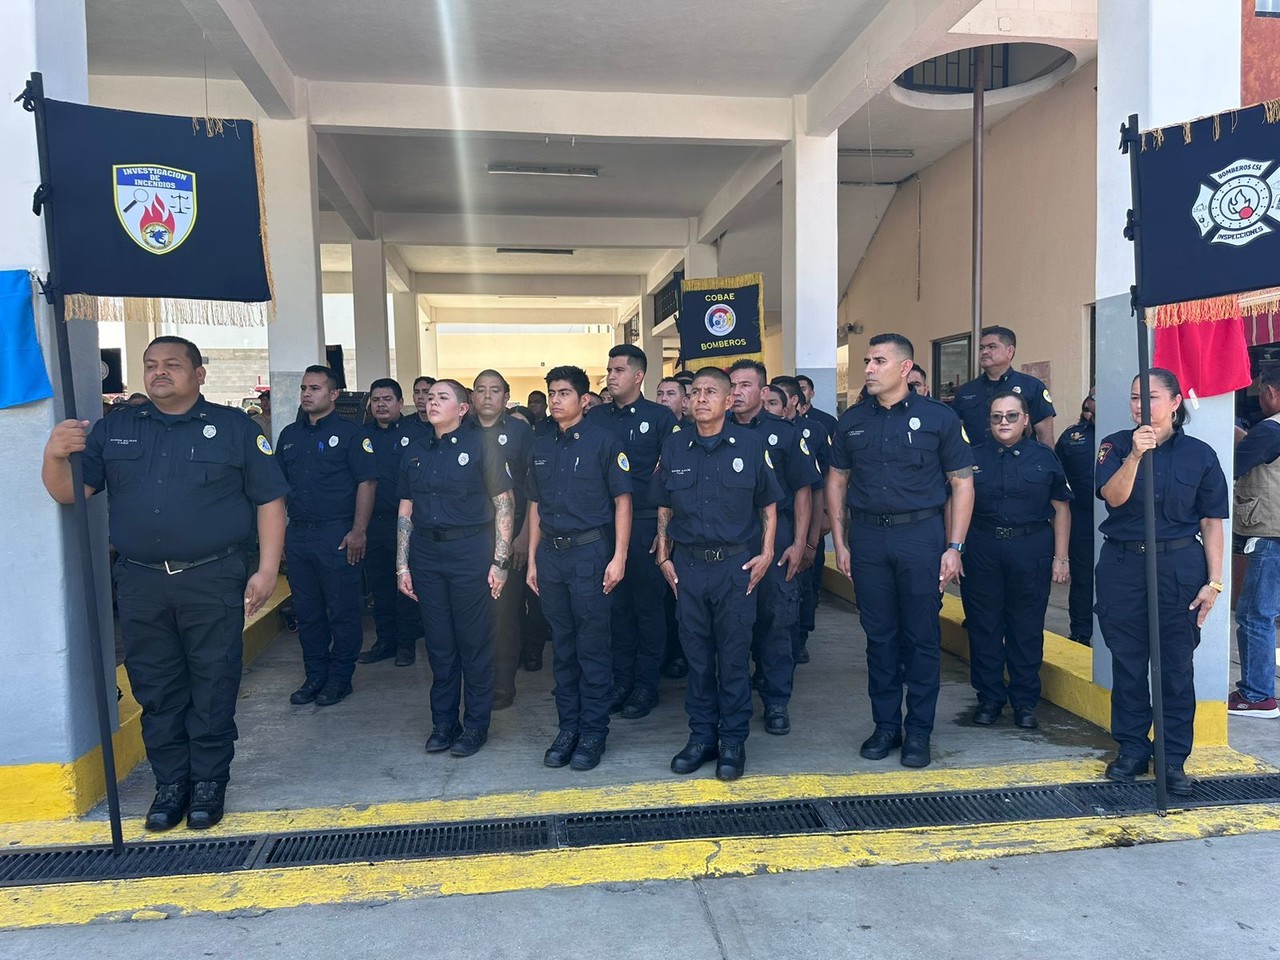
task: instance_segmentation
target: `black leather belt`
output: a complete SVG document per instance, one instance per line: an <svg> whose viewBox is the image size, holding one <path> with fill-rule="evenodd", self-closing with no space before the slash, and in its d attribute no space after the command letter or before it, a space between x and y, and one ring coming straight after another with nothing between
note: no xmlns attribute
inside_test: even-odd
<svg viewBox="0 0 1280 960"><path fill-rule="evenodd" d="M238 546L233 546L207 556L188 561L173 561L149 562L125 558L125 562L148 568L165 572L170 575L177 574L189 569L231 556L240 550Z"/></svg>
<svg viewBox="0 0 1280 960"><path fill-rule="evenodd" d="M1193 536L1161 541L1157 541L1155 549L1157 553L1167 552L1183 548L1200 542L1197 536ZM1142 554L1147 553L1147 546L1146 541L1139 540L1133 541L1124 541L1106 537L1105 541L1131 553Z"/></svg>
<svg viewBox="0 0 1280 960"><path fill-rule="evenodd" d="M997 539L1013 539L1021 537L1046 529L1049 521L1045 521L1019 526L999 526L975 519L972 522L972 526L977 529L991 534Z"/></svg>
<svg viewBox="0 0 1280 960"><path fill-rule="evenodd" d="M695 544L689 545L676 543L676 547L694 559L709 563L721 562L733 556L748 552L749 547L746 543L724 544Z"/></svg>
<svg viewBox="0 0 1280 960"><path fill-rule="evenodd" d="M940 513L940 507L895 514L875 514L851 510L852 517L866 524L889 527L916 522L934 517Z"/></svg>
<svg viewBox="0 0 1280 960"><path fill-rule="evenodd" d="M348 518L344 519L338 519L314 521L308 520L291 519L288 524L301 529L314 530L324 529L337 524L344 524L350 527L354 522L353 518Z"/></svg>
<svg viewBox="0 0 1280 960"><path fill-rule="evenodd" d="M556 550L564 550L598 541L603 535L599 527L589 530L574 534L562 536L544 536L542 540Z"/></svg>
<svg viewBox="0 0 1280 960"><path fill-rule="evenodd" d="M485 524L443 528L435 528L415 527L415 533L435 542L448 542L468 537L489 529L491 525Z"/></svg>

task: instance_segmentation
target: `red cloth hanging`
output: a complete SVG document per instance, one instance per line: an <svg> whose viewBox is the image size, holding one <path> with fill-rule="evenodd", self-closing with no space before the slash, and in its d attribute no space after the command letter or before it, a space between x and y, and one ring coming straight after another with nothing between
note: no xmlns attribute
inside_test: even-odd
<svg viewBox="0 0 1280 960"><path fill-rule="evenodd" d="M1238 315L1224 320L1181 323L1175 326L1157 327L1155 331L1154 365L1171 370L1177 376L1184 394L1193 391L1199 398L1229 393L1249 386L1252 381L1249 356L1242 317Z"/></svg>

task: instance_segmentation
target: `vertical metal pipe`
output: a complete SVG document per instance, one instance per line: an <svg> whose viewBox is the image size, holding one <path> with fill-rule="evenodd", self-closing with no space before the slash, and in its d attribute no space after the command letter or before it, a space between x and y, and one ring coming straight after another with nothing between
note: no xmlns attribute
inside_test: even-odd
<svg viewBox="0 0 1280 960"><path fill-rule="evenodd" d="M979 341L981 337L982 321L983 234L984 114L988 49L984 46L973 50L973 125L972 246L972 329L971 344L972 376L979 376Z"/></svg>

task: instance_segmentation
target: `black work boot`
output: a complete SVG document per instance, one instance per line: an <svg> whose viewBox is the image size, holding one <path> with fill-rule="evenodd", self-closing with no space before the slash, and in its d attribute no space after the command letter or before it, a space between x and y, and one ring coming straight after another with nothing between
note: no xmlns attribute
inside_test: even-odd
<svg viewBox="0 0 1280 960"><path fill-rule="evenodd" d="M191 802L187 817L187 827L194 830L207 829L216 825L223 819L226 784L214 781L199 781L193 785Z"/></svg>
<svg viewBox="0 0 1280 960"><path fill-rule="evenodd" d="M190 799L190 791L187 783L157 784L155 796L146 816L145 828L150 831L163 831L171 829L179 823L187 809Z"/></svg>

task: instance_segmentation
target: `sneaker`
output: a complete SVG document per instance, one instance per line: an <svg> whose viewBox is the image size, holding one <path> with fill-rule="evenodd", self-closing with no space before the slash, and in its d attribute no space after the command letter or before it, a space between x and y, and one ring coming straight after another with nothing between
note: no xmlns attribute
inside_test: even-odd
<svg viewBox="0 0 1280 960"><path fill-rule="evenodd" d="M1247 700L1239 691L1235 691L1230 694L1227 705L1228 713L1232 715L1259 718L1275 718L1280 717L1280 707L1274 697L1255 702Z"/></svg>

